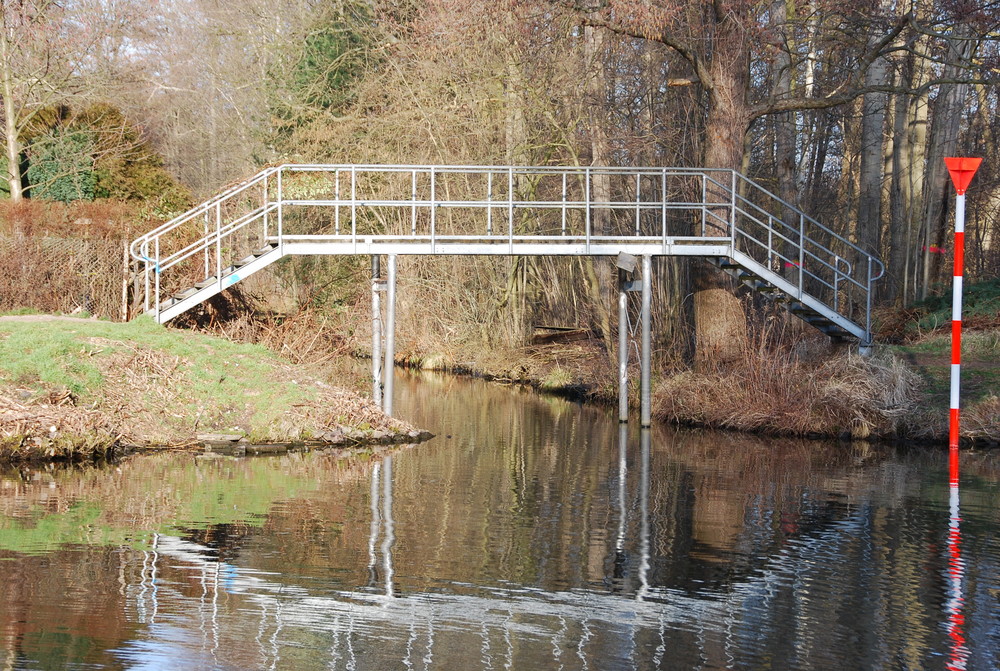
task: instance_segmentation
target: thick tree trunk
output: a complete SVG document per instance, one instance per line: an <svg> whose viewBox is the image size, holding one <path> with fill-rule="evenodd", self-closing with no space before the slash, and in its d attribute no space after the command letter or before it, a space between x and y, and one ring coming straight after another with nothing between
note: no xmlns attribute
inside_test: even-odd
<svg viewBox="0 0 1000 671"><path fill-rule="evenodd" d="M720 18L714 43L715 49L709 68L710 82L705 82L709 97L704 158L704 167L738 170L742 164L745 138L749 127L747 96L749 69L749 50L739 17L729 14ZM741 353L746 334L746 317L743 306L734 293L734 283L720 271L705 262L693 264L692 275L694 290L695 354L696 363L733 360ZM711 221L706 235L725 236L730 233L721 221ZM727 207L716 213L720 219L727 220L729 213Z"/></svg>
<svg viewBox="0 0 1000 671"><path fill-rule="evenodd" d="M774 145L775 153L774 160L779 196L788 203L793 203L796 198L796 181L797 171L795 114L791 112L784 112L773 116L775 141ZM775 57L774 68L774 97L779 100L790 97L792 93L792 66L789 51L779 50ZM780 34L785 28L785 17L788 10L787 0L776 0L772 5L772 25ZM786 223L791 223L792 212L786 210L782 215Z"/></svg>
<svg viewBox="0 0 1000 671"><path fill-rule="evenodd" d="M584 30L588 130L590 137L591 165L606 166L610 165L611 155L606 129L608 121L604 103L607 96L607 83L604 71L605 29L587 26ZM611 318L615 287L615 275L612 271L612 265L607 259L599 258L593 260L593 280L591 284L591 299L608 355L615 358ZM609 235L611 227L611 211L606 208L591 208L591 233L598 236ZM592 200L608 202L611 197L610 177L605 174L592 175L590 190Z"/></svg>
<svg viewBox="0 0 1000 671"><path fill-rule="evenodd" d="M883 164L884 131L887 101L887 93L876 92L865 94L862 103L862 120L860 154L859 191L857 226L857 238L862 248L871 254L878 255L880 251L881 233L882 168ZM879 58L872 64L865 76L866 86L880 86L887 84L889 71L887 59Z"/></svg>
<svg viewBox="0 0 1000 671"><path fill-rule="evenodd" d="M907 126L908 116L908 101L906 95L898 94L894 97L893 114L892 152L890 197L890 243L888 271L884 296L887 301L895 303L905 294L906 274L906 259L911 247L912 235L908 207L911 199L910 174L912 167L909 163L910 151Z"/></svg>

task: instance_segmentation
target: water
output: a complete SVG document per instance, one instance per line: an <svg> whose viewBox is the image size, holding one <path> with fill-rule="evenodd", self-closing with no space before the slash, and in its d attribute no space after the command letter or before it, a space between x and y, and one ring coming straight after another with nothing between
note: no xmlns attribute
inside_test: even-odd
<svg viewBox="0 0 1000 671"><path fill-rule="evenodd" d="M991 669L1000 666L1000 547L997 537L1000 454L963 454L961 491L950 491L945 453L759 439L702 431L620 429L608 411L444 375L398 380L396 412L439 435L421 446L373 456L311 453L237 460L170 454L139 456L116 467L11 471L0 475L0 666L5 669L846 669Z"/></svg>

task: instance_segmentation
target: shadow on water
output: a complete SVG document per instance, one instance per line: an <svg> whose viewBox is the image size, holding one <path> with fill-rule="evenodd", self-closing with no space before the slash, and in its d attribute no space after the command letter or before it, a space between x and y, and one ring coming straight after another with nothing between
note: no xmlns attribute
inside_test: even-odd
<svg viewBox="0 0 1000 671"><path fill-rule="evenodd" d="M415 448L382 455L311 453L252 459L152 455L131 458L116 467L17 471L0 475L0 640L6 668L399 668L830 668L995 668L1000 650L997 520L1000 460L990 453L964 457L960 527L957 489L949 484L945 454L857 445L764 439L722 433L619 425L606 410L475 381L428 374L397 378L396 412L439 436Z"/></svg>

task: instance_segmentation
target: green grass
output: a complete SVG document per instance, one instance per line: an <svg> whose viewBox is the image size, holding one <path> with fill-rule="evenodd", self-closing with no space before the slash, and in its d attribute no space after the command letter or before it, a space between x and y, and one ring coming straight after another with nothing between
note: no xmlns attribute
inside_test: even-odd
<svg viewBox="0 0 1000 671"><path fill-rule="evenodd" d="M108 382L102 373L102 361L117 354L151 353L159 364L136 363L138 373L159 375L160 386L136 390L137 401L147 407L166 407L168 424L189 428L194 421L200 430L211 431L240 426L262 437L292 406L313 400L317 396L314 387L289 378L283 363L276 354L259 345L241 344L201 334L168 329L145 317L123 324L84 319L0 322L0 384L43 394L55 389L69 390L80 403L100 402ZM168 365L168 369L155 369L158 364Z"/></svg>
<svg viewBox="0 0 1000 671"><path fill-rule="evenodd" d="M962 309L963 320L974 322L979 319L1000 322L1000 280L992 280L963 286ZM940 296L930 297L911 306L919 316L915 324L908 327L917 333L923 333L950 326L952 319L952 295L949 290Z"/></svg>
<svg viewBox="0 0 1000 671"><path fill-rule="evenodd" d="M965 330L962 336L962 349L963 355L971 356L992 357L1000 357L1000 331L986 331L980 332ZM951 348L951 331L931 333L917 341L903 346L896 346L891 349L900 352L909 352L932 355L950 356Z"/></svg>
<svg viewBox="0 0 1000 671"><path fill-rule="evenodd" d="M572 374L557 365L541 381L539 385L541 389L549 391L560 390L564 389L570 386L573 382Z"/></svg>

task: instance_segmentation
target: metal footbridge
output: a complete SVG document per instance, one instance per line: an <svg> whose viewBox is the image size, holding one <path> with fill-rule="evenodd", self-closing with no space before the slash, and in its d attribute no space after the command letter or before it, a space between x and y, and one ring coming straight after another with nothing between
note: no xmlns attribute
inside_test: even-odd
<svg viewBox="0 0 1000 671"><path fill-rule="evenodd" d="M145 291L143 309L161 324L288 255L385 255L389 258L390 309L394 292L396 255L500 255L631 256L643 259L643 289L646 294L653 256L687 256L707 259L751 288L784 304L791 312L833 338L855 340L865 349L871 344L872 286L885 270L880 260L741 174L729 169L404 165L285 165L269 167L133 241L130 253L141 265Z"/></svg>

